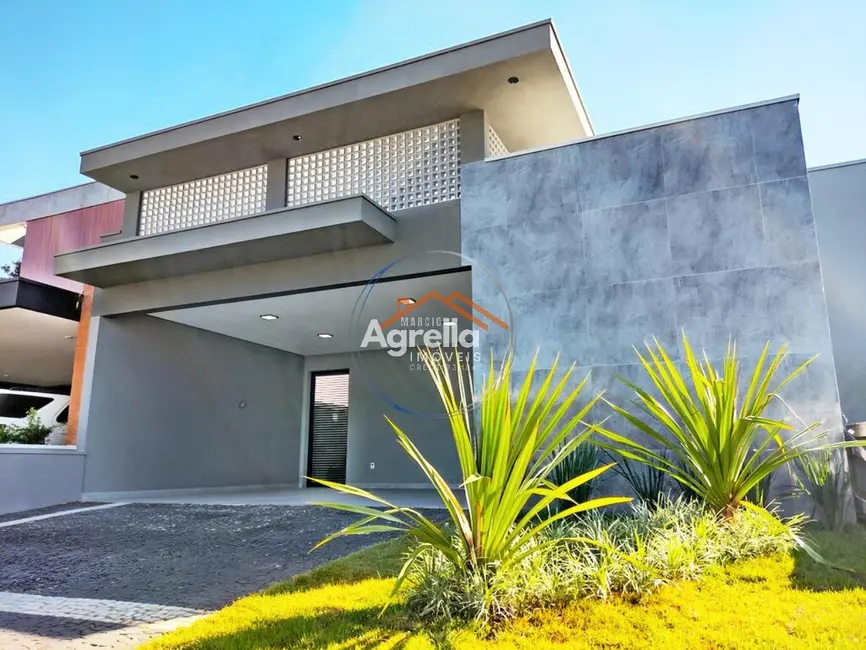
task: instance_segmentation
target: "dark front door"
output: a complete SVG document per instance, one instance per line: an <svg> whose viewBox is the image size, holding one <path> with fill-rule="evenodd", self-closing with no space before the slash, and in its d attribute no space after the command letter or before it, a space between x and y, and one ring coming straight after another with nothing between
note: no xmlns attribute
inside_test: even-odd
<svg viewBox="0 0 866 650"><path fill-rule="evenodd" d="M311 401L308 452L308 477L325 479L333 482L346 483L346 460L348 423L349 372L346 370L314 372L311 377ZM308 486L321 485L313 481L307 481Z"/></svg>

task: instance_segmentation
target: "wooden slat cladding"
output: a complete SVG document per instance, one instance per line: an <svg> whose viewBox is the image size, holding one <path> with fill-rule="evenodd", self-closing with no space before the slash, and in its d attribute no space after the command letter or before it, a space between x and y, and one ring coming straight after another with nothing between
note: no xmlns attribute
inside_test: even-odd
<svg viewBox="0 0 866 650"><path fill-rule="evenodd" d="M308 459L308 476L312 478L320 478L345 484L348 422L349 371L339 372L313 373L311 386L312 400L310 416L310 433Z"/></svg>
<svg viewBox="0 0 866 650"><path fill-rule="evenodd" d="M28 222L22 256L21 276L47 284L80 292L84 289L81 283L54 275L54 257L56 253L66 252L93 245L99 244L101 236L120 231L122 226L124 201L120 200L33 220Z"/></svg>

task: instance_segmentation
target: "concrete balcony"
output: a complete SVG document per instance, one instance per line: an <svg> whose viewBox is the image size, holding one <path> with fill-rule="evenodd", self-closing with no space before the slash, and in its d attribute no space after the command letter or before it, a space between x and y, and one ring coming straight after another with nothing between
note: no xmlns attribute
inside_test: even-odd
<svg viewBox="0 0 866 650"><path fill-rule="evenodd" d="M55 271L57 275L102 288L316 255L394 242L396 221L392 217L365 196L355 196L316 204L273 210L251 216L155 235L108 241L98 245L55 256Z"/></svg>

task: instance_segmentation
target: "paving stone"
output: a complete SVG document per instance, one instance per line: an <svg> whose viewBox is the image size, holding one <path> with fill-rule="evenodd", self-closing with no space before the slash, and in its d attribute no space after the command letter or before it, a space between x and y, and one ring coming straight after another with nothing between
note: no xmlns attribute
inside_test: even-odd
<svg viewBox="0 0 866 650"><path fill-rule="evenodd" d="M130 648L249 593L380 540L385 536L354 537L337 540L312 554L308 552L319 539L354 520L354 515L315 507L133 504L117 508L78 513L0 529L0 647L4 650L45 650L91 648Z"/></svg>

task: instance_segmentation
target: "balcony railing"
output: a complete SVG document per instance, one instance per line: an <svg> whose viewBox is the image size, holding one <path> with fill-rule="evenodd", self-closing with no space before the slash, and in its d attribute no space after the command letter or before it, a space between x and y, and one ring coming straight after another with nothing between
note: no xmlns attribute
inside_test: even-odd
<svg viewBox="0 0 866 650"><path fill-rule="evenodd" d="M142 193L138 235L151 235L224 221L263 212L266 208L267 166L263 165L221 175L148 191Z"/></svg>
<svg viewBox="0 0 866 650"><path fill-rule="evenodd" d="M364 194L388 212L459 199L460 193L461 132L459 118L444 122L341 147L288 159L286 179L269 179L278 183L286 182L285 207L294 207ZM263 165L222 175L142 192L138 235L152 235L230 220L263 212L267 209L268 166ZM508 150L492 127L488 126L486 134L488 157L507 155Z"/></svg>

